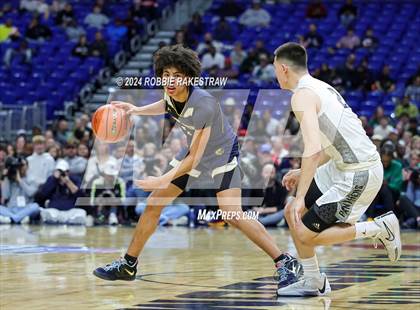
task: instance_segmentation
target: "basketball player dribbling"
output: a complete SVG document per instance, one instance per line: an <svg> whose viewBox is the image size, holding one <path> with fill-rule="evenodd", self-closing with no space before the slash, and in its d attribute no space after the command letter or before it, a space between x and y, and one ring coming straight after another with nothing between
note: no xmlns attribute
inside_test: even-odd
<svg viewBox="0 0 420 310"><path fill-rule="evenodd" d="M288 42L276 49L274 63L277 79L282 89L287 89L293 92L291 103L292 109L300 124L304 146L301 168L289 171L283 178L283 184L289 190L296 188L296 197L285 207L285 214L304 272L303 278L295 279L294 283L278 288L277 295L298 296L318 296L328 294L331 290L327 277L324 273L320 273L315 250L315 246L336 244L356 239L371 238L378 240L383 244L391 261L397 261L401 254L401 245L399 223L395 215L391 211L376 218L371 222L357 222L372 202L383 184L383 167L375 146L367 136L357 116L346 103L340 94L330 85L312 77L308 72L306 50L300 44Z"/></svg>
<svg viewBox="0 0 420 310"><path fill-rule="evenodd" d="M281 252L262 224L256 220L244 217L241 205L241 174L238 164L239 148L236 135L225 117L217 100L205 90L177 83L171 83L164 86L164 96L162 100L142 107L137 107L129 103L119 102L112 103L133 115L156 115L168 113L173 120L178 124L187 137L189 148L188 152L183 156L178 156L171 163L173 168L159 177L149 177L143 180L133 181L136 185L147 191L152 191L147 200L147 207L137 223L132 240L124 257L94 271L94 275L104 280L134 280L137 270L138 258L146 243L158 225L160 214L163 208L181 194L190 182L200 183L200 180L206 178L212 182L216 191L217 200L220 210L234 212L237 216L227 221L238 229L273 259L279 276L279 288L294 282L301 277L302 268L295 258L288 254ZM162 48L155 53L154 64L156 76L168 79L173 78L178 79L200 77L201 73L201 64L195 52L180 45L175 45Z"/></svg>

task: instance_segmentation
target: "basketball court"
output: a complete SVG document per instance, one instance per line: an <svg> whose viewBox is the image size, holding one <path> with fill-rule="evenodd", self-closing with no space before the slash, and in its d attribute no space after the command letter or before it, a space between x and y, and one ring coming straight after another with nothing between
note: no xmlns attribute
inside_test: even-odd
<svg viewBox="0 0 420 310"><path fill-rule="evenodd" d="M1 229L0 309L22 309L28 307L32 309L201 309L392 309L420 309L420 255L419 234L415 232L404 232L402 236L404 247L399 263L389 263L383 248L374 249L370 241L351 242L341 246L320 248L318 253L321 269L328 275L333 291L329 298L275 298L276 283L273 279L274 268L272 262L238 231L232 228L210 229L190 229L183 227L159 228L152 237L140 259L140 266L136 282L110 282L101 280L92 275L93 269L118 257L130 241L132 227L101 227L89 228L73 226L13 226L1 225ZM269 230L282 249L295 253L290 234L286 229Z"/></svg>

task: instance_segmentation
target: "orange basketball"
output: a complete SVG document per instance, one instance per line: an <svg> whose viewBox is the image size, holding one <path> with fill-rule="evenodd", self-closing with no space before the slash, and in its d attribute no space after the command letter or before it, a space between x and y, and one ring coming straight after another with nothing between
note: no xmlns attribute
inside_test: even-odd
<svg viewBox="0 0 420 310"><path fill-rule="evenodd" d="M123 140L129 133L131 126L131 122L129 117L124 110L113 105L107 104L97 109L93 115L92 120L92 129L98 139L104 142L114 143Z"/></svg>

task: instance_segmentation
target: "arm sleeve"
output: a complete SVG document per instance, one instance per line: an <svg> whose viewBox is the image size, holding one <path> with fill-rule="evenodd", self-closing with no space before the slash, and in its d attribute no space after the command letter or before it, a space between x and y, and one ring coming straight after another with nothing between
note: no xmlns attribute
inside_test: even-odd
<svg viewBox="0 0 420 310"><path fill-rule="evenodd" d="M207 127L212 126L214 117L218 108L215 98L203 98L193 115L193 125L196 130L198 130L203 129Z"/></svg>

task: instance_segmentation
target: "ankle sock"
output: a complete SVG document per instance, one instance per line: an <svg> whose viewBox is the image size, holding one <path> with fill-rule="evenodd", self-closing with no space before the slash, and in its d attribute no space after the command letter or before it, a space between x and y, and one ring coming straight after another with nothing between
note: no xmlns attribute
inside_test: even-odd
<svg viewBox="0 0 420 310"><path fill-rule="evenodd" d="M125 254L124 258L130 266L134 266L137 262L137 257L134 257L127 254Z"/></svg>

